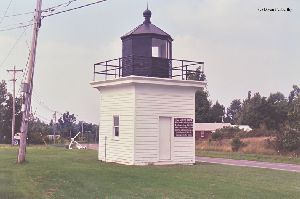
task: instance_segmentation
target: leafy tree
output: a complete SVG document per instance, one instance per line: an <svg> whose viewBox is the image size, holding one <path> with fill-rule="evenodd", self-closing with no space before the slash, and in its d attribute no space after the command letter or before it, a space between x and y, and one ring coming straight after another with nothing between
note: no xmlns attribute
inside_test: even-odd
<svg viewBox="0 0 300 199"><path fill-rule="evenodd" d="M272 145L274 146L276 150L286 152L296 151L300 152L300 130L292 128L287 125L288 126L282 127L280 132L279 130L276 134L275 139L274 141L271 141Z"/></svg>
<svg viewBox="0 0 300 199"><path fill-rule="evenodd" d="M287 109L288 109L287 118L284 125L281 126L280 130L276 133L275 140L272 142L276 149L280 151L287 152L296 151L300 152L300 94L299 89L297 86L293 86L293 90L290 92Z"/></svg>
<svg viewBox="0 0 300 199"><path fill-rule="evenodd" d="M207 123L222 122L222 117L223 119L225 107L218 102L218 101L212 106L211 107L211 102L208 98L208 94L206 91L202 90L198 90L196 93L195 102L195 112L196 122L201 123Z"/></svg>
<svg viewBox="0 0 300 199"><path fill-rule="evenodd" d="M67 112L62 115L62 117L58 119L58 124L53 124L53 120L49 125L42 122L37 118L31 117L28 127L28 139L29 143L34 144L42 144L44 139L46 139L46 135L51 134L54 128L60 131L62 137L67 138L72 137L81 130L81 123L76 124L76 117L68 112ZM12 112L13 98L11 94L7 91L6 82L1 80L0 85L0 143L11 143L11 132ZM84 131L88 133L88 137L92 140L96 139L98 135L98 125L93 124L84 122ZM22 102L21 98L16 97L16 133L17 133L21 126L22 114L21 110Z"/></svg>
<svg viewBox="0 0 300 199"><path fill-rule="evenodd" d="M278 92L277 93L271 94L270 95L267 100L267 104L265 105L268 112L265 115L265 123L268 128L268 129L275 130L279 130L284 124L287 120L288 112L288 103L286 99L282 93Z"/></svg>
<svg viewBox="0 0 300 199"><path fill-rule="evenodd" d="M5 105L3 104L6 100L7 92L6 83L5 81L1 81L0 84L0 107L2 107Z"/></svg>
<svg viewBox="0 0 300 199"><path fill-rule="evenodd" d="M38 119L39 118L35 118L29 121L28 130L28 142L32 144L43 144L46 139L47 139L46 136L52 131L50 125L46 124Z"/></svg>
<svg viewBox="0 0 300 199"><path fill-rule="evenodd" d="M291 103L296 99L299 97L300 93L300 89L297 85L293 85L293 90L290 92L289 97L289 103Z"/></svg>
<svg viewBox="0 0 300 199"><path fill-rule="evenodd" d="M250 100L251 98L251 91L248 91L248 98L246 99Z"/></svg>
<svg viewBox="0 0 300 199"><path fill-rule="evenodd" d="M71 114L68 112L64 113L63 113L62 117L59 118L58 123L59 128L62 137L70 139L70 137L73 137L75 132L76 132L76 128L78 128L75 123L76 121L76 116L75 118L74 114Z"/></svg>
<svg viewBox="0 0 300 199"><path fill-rule="evenodd" d="M7 89L5 81L1 81L3 82L0 82L0 143L11 143L11 130L12 116L12 112L13 98L11 94L7 92ZM16 98L16 127L16 131L20 128L21 120L21 98Z"/></svg>
<svg viewBox="0 0 300 199"><path fill-rule="evenodd" d="M294 97L294 98L290 105L288 115L288 124L291 128L296 129L300 131L300 92L297 97Z"/></svg>
<svg viewBox="0 0 300 199"><path fill-rule="evenodd" d="M237 99L234 99L231 103L229 107L228 106L227 111L225 121L230 123L233 124L237 124L238 118L239 111L240 113L242 109L242 105L241 100Z"/></svg>
<svg viewBox="0 0 300 199"><path fill-rule="evenodd" d="M211 103L208 99L208 94L206 91L202 90L198 90L195 95L195 118L196 122L201 123L209 122L209 114Z"/></svg>
<svg viewBox="0 0 300 199"><path fill-rule="evenodd" d="M85 139L89 142L93 142L98 139L98 134L99 126L91 123L83 123L84 127L84 135Z"/></svg>
<svg viewBox="0 0 300 199"><path fill-rule="evenodd" d="M223 135L220 131L216 131L211 134L211 139L214 141L221 141L223 139Z"/></svg>
<svg viewBox="0 0 300 199"><path fill-rule="evenodd" d="M187 77L188 80L205 81L206 80L206 76L202 70L201 72L201 67L198 67L195 72L188 72Z"/></svg>
<svg viewBox="0 0 300 199"><path fill-rule="evenodd" d="M209 122L212 123L216 122L217 123L221 123L223 119L224 115L225 107L222 105L217 101L210 109L209 112Z"/></svg>
<svg viewBox="0 0 300 199"><path fill-rule="evenodd" d="M244 100L241 110L239 114L238 120L238 124L250 125L250 127L255 128L259 128L262 120L264 119L264 116L261 114L263 110L262 103L266 103L266 99L261 97L262 96L258 93L255 93L253 97L249 96L248 95L248 99Z"/></svg>
<svg viewBox="0 0 300 199"><path fill-rule="evenodd" d="M288 104L286 99L282 93L279 92L271 94L268 98L262 97L259 93L255 93L254 96L247 99L243 102L241 109L237 114L237 124L244 124L249 125L253 128L265 128L271 130L279 130L282 125L286 122L287 118L288 108Z"/></svg>
<svg viewBox="0 0 300 199"><path fill-rule="evenodd" d="M7 96L7 92L6 85L5 81L1 81L0 84L0 142L3 142L9 139L6 139L6 130L7 132L5 121L5 107L7 103L6 104Z"/></svg>

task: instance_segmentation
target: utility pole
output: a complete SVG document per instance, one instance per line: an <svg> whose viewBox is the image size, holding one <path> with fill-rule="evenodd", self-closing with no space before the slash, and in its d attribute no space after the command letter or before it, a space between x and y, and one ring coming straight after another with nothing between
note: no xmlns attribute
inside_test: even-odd
<svg viewBox="0 0 300 199"><path fill-rule="evenodd" d="M33 87L33 79L35 62L36 54L37 41L39 29L41 26L41 14L42 0L37 0L36 5L34 20L34 24L33 31L31 47L29 63L27 78L25 83L22 83L23 100L22 109L23 113L22 118L20 140L20 145L18 154L17 163L22 163L25 161L26 149L26 143L28 127L29 118L31 105L31 98Z"/></svg>
<svg viewBox="0 0 300 199"><path fill-rule="evenodd" d="M14 145L14 141L15 125L15 91L16 77L16 73L19 72L23 72L23 70L17 70L15 66L14 65L14 69L12 70L7 70L7 72L13 72L13 79L11 80L13 83L13 105L12 120L12 133L11 144L12 146Z"/></svg>
<svg viewBox="0 0 300 199"><path fill-rule="evenodd" d="M55 145L56 133L56 126L57 128L56 124L57 120L56 122L57 118L56 112L57 113L55 110L53 116L54 118L53 130L54 138L54 143Z"/></svg>

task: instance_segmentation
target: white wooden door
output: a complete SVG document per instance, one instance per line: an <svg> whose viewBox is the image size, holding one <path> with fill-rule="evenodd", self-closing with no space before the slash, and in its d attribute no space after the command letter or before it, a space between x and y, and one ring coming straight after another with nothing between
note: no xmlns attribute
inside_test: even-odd
<svg viewBox="0 0 300 199"><path fill-rule="evenodd" d="M159 160L163 160L162 161L171 159L171 118L169 117L159 117Z"/></svg>

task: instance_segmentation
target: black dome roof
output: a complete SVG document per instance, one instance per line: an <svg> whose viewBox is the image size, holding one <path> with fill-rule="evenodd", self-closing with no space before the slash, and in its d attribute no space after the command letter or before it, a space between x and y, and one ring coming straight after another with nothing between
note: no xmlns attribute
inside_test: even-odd
<svg viewBox="0 0 300 199"><path fill-rule="evenodd" d="M143 16L145 17L145 21L137 27L131 31L121 37L122 40L128 37L133 36L145 34L152 34L157 35L161 37L164 37L172 41L174 41L173 40L170 35L153 24L152 24L150 20L152 13L148 8L143 12Z"/></svg>

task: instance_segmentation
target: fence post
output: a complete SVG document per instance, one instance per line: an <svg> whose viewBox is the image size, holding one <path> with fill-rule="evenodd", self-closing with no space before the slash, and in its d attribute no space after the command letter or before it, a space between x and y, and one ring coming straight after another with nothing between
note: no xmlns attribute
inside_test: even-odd
<svg viewBox="0 0 300 199"><path fill-rule="evenodd" d="M105 76L105 80L107 80L107 71L108 73L107 68L107 60L105 63L106 68L105 73L106 73Z"/></svg>
<svg viewBox="0 0 300 199"><path fill-rule="evenodd" d="M187 80L187 75L188 77L187 70L187 64L185 67L185 80Z"/></svg>
<svg viewBox="0 0 300 199"><path fill-rule="evenodd" d="M184 63L184 61L182 59L181 63L182 61L181 71L182 69L182 80L184 80L184 76L183 69L184 65L183 67Z"/></svg>
<svg viewBox="0 0 300 199"><path fill-rule="evenodd" d="M120 75L121 71L121 58L119 58L119 69L118 67L119 73L118 71L119 75L119 79L121 77L121 73Z"/></svg>

